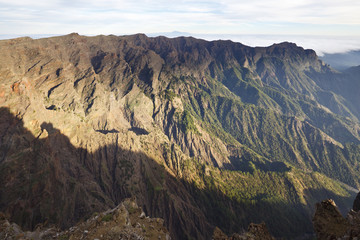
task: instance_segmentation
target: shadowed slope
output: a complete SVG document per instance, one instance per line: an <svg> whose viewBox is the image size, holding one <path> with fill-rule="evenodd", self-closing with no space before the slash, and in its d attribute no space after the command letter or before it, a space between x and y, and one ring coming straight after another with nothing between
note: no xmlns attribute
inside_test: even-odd
<svg viewBox="0 0 360 240"><path fill-rule="evenodd" d="M178 179L168 173L167 166L160 165L144 153L125 150L115 145L107 145L91 153L85 149L74 147L64 135L50 123L41 123L42 131L39 137L35 137L23 127L23 121L15 117L5 108L0 108L0 130L2 159L0 164L1 182L5 183L0 190L0 207L12 220L28 229L33 229L38 223L55 224L65 227L73 225L80 220L88 218L91 214L114 206L126 197L136 196L138 202L150 216L164 218L166 225L175 239L183 239L193 237L204 240L211 236L213 227L217 225L228 233L239 232L252 222L266 221L273 234L280 236L311 232L310 216L306 214L305 206L299 203L295 195L293 204L275 200L270 201L260 194L257 201L242 200L238 197L230 198L222 193L221 188L213 183L214 179L209 178L200 168L197 174L184 167L184 175L191 174L195 180ZM255 176L259 175L260 179L274 178L275 174L256 172ZM319 196L335 197L341 203L343 197L338 197L328 190ZM292 182L288 182L286 188L293 188ZM288 226L280 231L277 226ZM205 185L198 187L203 180Z"/></svg>

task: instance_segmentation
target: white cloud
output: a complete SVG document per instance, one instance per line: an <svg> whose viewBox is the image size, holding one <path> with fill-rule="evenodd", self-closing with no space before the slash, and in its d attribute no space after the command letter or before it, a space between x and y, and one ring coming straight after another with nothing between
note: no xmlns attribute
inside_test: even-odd
<svg viewBox="0 0 360 240"><path fill-rule="evenodd" d="M356 0L303 0L295 1L275 0L271 1L265 0L222 0L218 1L212 0L142 0L138 1L120 0L36 0L0 0L0 34L33 34L50 33L63 34L74 31L86 34L126 34L140 32L149 33L153 32L182 31L198 33L256 34L297 34L360 35L360 1Z"/></svg>
<svg viewBox="0 0 360 240"><path fill-rule="evenodd" d="M270 2L266 0L258 0L246 1L242 0L238 1L230 0L223 0L222 3L224 7L224 12L228 17L236 19L241 19L253 21L267 21L276 22L280 21L302 23L331 24L360 24L360 14L358 14L360 9L360 2L352 0L337 1L331 0L319 0L315 1L311 0L295 1L277 0L273 0Z"/></svg>

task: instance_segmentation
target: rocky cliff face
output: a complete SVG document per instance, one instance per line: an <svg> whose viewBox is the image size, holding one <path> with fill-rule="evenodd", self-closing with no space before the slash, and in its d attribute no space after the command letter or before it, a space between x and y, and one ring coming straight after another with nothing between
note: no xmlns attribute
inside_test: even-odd
<svg viewBox="0 0 360 240"><path fill-rule="evenodd" d="M353 210L352 208L345 219L341 214L334 201L330 199L321 202L316 204L316 211L313 220L314 227L318 240L329 239L358 239L360 236L360 213L358 209L359 202L359 198L360 194L358 194L354 202Z"/></svg>
<svg viewBox="0 0 360 240"><path fill-rule="evenodd" d="M209 239L216 225L227 234L241 231L251 222L265 222L275 236L294 237L312 231L310 218L315 201L329 197L336 199L344 210L353 193L343 182L354 187L359 186L359 174L358 157L360 152L359 107L351 101L355 95L349 93L347 84L355 80L354 74L341 75L317 59L316 53L289 43L276 44L268 48L252 48L228 41L209 42L192 38L149 38L144 35L83 37L75 33L66 36L35 40L28 38L0 41L0 181L0 208L10 220L29 230L46 221L65 229L96 212L115 207L125 198L135 196L146 215L163 218L174 239ZM275 215L279 221L273 221Z"/></svg>

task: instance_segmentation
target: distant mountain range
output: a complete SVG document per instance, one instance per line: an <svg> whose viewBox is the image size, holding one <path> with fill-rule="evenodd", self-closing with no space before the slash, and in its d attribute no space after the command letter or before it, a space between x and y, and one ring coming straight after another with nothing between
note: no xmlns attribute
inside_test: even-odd
<svg viewBox="0 0 360 240"><path fill-rule="evenodd" d="M315 203L327 198L333 198L344 213L348 211L360 185L360 95L359 66L342 73L335 70L319 59L314 50L306 50L293 43L285 42L267 47L250 47L230 41L207 41L189 37L168 38L164 37L149 37L145 35L84 37L77 34L41 39L22 38L0 41L0 210L10 221L19 224L23 229L34 230L39 223L67 228L97 213L114 207L127 197L134 197L147 216L162 218L173 239L210 239L216 226L228 235L242 231L252 222L264 222L273 236L290 239L314 235L311 219L314 213Z"/></svg>

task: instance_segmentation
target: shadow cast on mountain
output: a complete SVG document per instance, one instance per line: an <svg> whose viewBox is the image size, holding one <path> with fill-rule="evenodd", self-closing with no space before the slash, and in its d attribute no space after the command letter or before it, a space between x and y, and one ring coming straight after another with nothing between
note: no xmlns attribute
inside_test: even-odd
<svg viewBox="0 0 360 240"><path fill-rule="evenodd" d="M313 231L309 215L301 204L286 204L280 201L261 201L261 195L259 199L239 201L226 196L216 188L199 188L194 184L175 177L167 171L165 166L143 153L124 149L116 144L108 145L102 147L93 152L73 146L67 136L64 135L50 123L41 123L41 130L36 137L25 128L22 119L15 116L6 108L0 108L0 211L4 212L10 219L26 229L34 229L37 224L56 225L64 228L69 227L89 217L95 212L103 211L115 206L125 198L135 196L139 205L142 206L147 215L163 218L168 229L174 239L209 239L215 226L219 226L225 233L242 232L250 222L258 223L264 221L274 236L292 237Z"/></svg>
<svg viewBox="0 0 360 240"><path fill-rule="evenodd" d="M315 212L315 204L323 200L330 199L334 200L336 204L342 215L346 217L346 215L351 209L356 196L357 192L353 191L351 196L346 196L348 197L337 195L325 190L326 189L319 189L309 188L305 190L304 191L303 195L314 200L308 205L312 208L312 212ZM320 201L315 199L321 199Z"/></svg>

